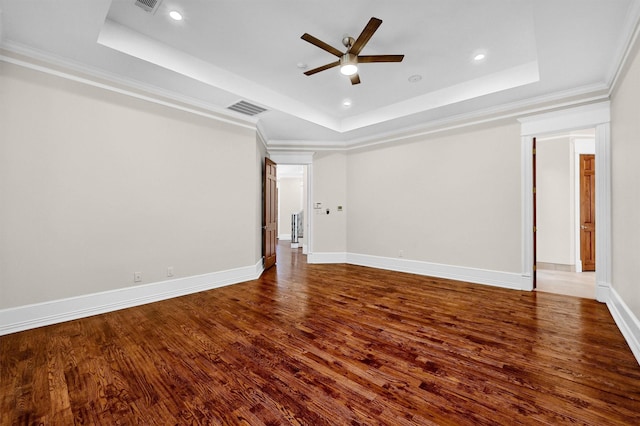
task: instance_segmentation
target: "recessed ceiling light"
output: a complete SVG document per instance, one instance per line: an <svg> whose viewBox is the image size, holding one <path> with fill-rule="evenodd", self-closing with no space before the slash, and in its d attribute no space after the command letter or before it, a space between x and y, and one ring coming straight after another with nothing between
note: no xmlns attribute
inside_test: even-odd
<svg viewBox="0 0 640 426"><path fill-rule="evenodd" d="M352 101L349 99L344 99L342 103L343 107L348 108L352 105Z"/></svg>
<svg viewBox="0 0 640 426"><path fill-rule="evenodd" d="M473 59L476 61L480 61L484 59L485 59L486 55L483 53L479 53L475 55Z"/></svg>
<svg viewBox="0 0 640 426"><path fill-rule="evenodd" d="M299 62L298 64L297 62L297 67L300 69L305 69L309 66L305 63Z"/></svg>
<svg viewBox="0 0 640 426"><path fill-rule="evenodd" d="M420 81L421 81L422 77L421 75L415 74L416 75L411 75L408 79L408 81L412 83L416 83Z"/></svg>
<svg viewBox="0 0 640 426"><path fill-rule="evenodd" d="M174 11L170 11L169 16L174 20L179 21L183 19L183 17L181 13L177 11L173 10Z"/></svg>

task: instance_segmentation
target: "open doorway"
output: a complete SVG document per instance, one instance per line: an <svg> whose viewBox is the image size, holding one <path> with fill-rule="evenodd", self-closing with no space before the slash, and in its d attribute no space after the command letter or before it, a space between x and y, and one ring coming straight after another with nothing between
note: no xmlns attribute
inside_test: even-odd
<svg viewBox="0 0 640 426"><path fill-rule="evenodd" d="M518 118L521 125L521 138L522 236L521 262L522 266L522 290L533 290L534 245L533 188L532 151L534 138L561 132L568 132L576 129L595 128L596 172L596 215L597 219L596 238L596 300L604 303L610 301L612 260L611 255L611 175L610 102L604 101Z"/></svg>
<svg viewBox="0 0 640 426"><path fill-rule="evenodd" d="M596 293L595 248L595 128L535 138L535 191L534 214L536 231L534 248L536 290L594 299Z"/></svg>
<svg viewBox="0 0 640 426"><path fill-rule="evenodd" d="M308 180L307 165L294 165L286 164L277 166L278 208L278 231L279 247L284 247L283 242L289 242L288 246L293 250L299 250L306 255L307 252L307 229L308 215L307 211L308 201L308 196L307 192L308 184Z"/></svg>

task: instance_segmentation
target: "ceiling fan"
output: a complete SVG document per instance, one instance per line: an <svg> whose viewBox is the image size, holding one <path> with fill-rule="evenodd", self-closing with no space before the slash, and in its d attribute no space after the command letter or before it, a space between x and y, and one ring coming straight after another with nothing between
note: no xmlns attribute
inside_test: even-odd
<svg viewBox="0 0 640 426"><path fill-rule="evenodd" d="M334 67L339 66L342 74L349 76L353 85L360 83L357 65L361 63L388 62L401 62L405 55L359 55L359 54L383 21L377 18L372 17L356 40L349 36L345 36L342 41L347 50L344 53L324 42L307 33L303 34L300 38L338 57L339 60L313 69L305 72L304 74L309 76Z"/></svg>

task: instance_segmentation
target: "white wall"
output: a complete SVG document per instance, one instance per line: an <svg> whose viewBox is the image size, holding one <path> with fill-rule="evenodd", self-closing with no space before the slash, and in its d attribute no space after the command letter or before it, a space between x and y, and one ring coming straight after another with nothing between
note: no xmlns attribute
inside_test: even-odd
<svg viewBox="0 0 640 426"><path fill-rule="evenodd" d="M308 209L308 187L309 183L308 174L308 166L304 164L303 169L303 235L299 237L299 243L303 249L303 253L306 254L307 252L309 229L309 215L310 213Z"/></svg>
<svg viewBox="0 0 640 426"><path fill-rule="evenodd" d="M347 246L347 212L350 208L347 204L347 159L345 153L318 153L314 155L313 168L313 203L322 202L322 210L314 210L308 213L314 215L313 224L313 243L312 252L317 253L345 253ZM344 207L342 212L336 211L339 205ZM326 214L326 208L330 208L330 214Z"/></svg>
<svg viewBox="0 0 640 426"><path fill-rule="evenodd" d="M636 41L636 45L627 63L627 67L612 95L611 112L612 198L612 286L636 317L640 318L640 170L637 160L640 156L640 43Z"/></svg>
<svg viewBox="0 0 640 426"><path fill-rule="evenodd" d="M421 138L408 143L349 153L347 166L348 210L348 252L392 258L402 257L411 260L505 272L519 273L521 269L520 156L520 126L514 122L466 129L448 134Z"/></svg>
<svg viewBox="0 0 640 426"><path fill-rule="evenodd" d="M259 225L257 211L260 204L257 191L259 157L255 131L182 112L9 64L0 61L0 309L133 286L133 272L142 271L142 284L166 280L167 266L173 266L177 278L254 265L258 260Z"/></svg>
<svg viewBox="0 0 640 426"><path fill-rule="evenodd" d="M573 158L571 150L571 138L567 137L540 140L536 142L537 184L537 262L565 265L575 265L574 244L574 197Z"/></svg>
<svg viewBox="0 0 640 426"><path fill-rule="evenodd" d="M278 218L278 233L280 239L291 240L291 214L298 213L303 209L303 177L285 177L283 178L278 178L278 187L279 207Z"/></svg>

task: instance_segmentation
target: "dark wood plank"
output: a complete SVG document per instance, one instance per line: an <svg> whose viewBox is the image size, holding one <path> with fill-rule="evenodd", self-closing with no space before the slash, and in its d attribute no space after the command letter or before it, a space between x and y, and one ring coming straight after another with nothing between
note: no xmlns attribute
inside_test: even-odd
<svg viewBox="0 0 640 426"><path fill-rule="evenodd" d="M182 424L309 425L364 424L423 425L557 424L622 425L640 424L640 368L604 305L591 300L544 293L522 292L347 265L307 265L303 255L279 245L278 264L257 280L166 301L0 337L0 424Z"/></svg>

